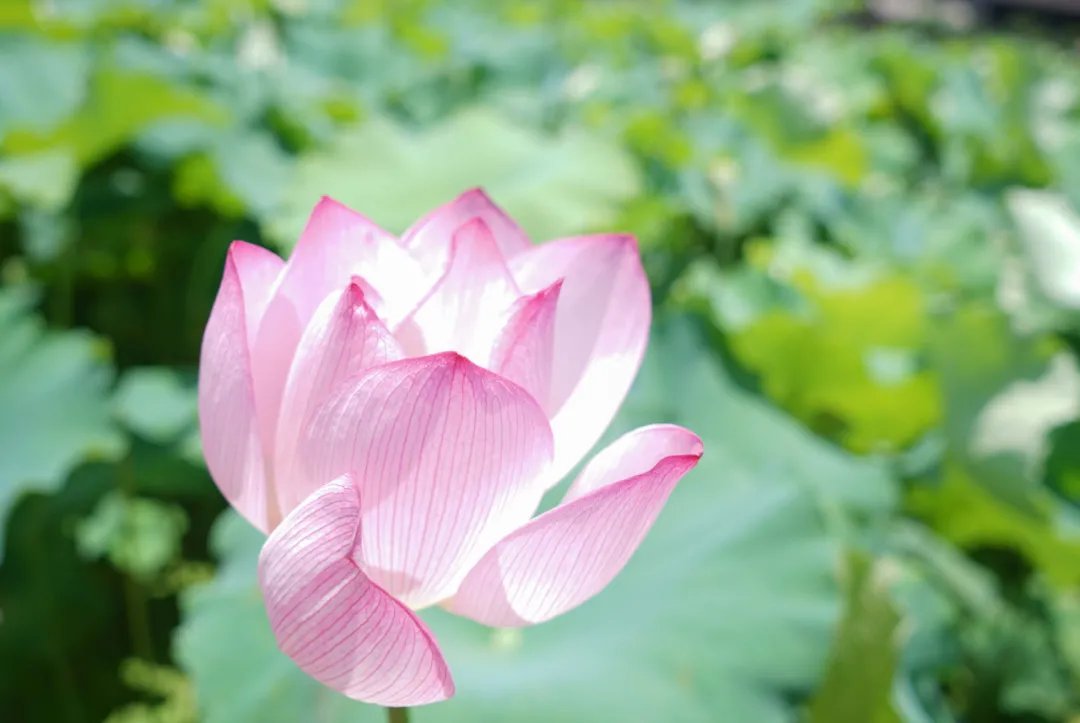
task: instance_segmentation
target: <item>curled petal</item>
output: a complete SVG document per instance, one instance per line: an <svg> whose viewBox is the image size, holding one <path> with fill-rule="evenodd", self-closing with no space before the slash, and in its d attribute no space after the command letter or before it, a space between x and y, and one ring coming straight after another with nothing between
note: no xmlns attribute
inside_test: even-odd
<svg viewBox="0 0 1080 723"><path fill-rule="evenodd" d="M347 476L322 486L283 520L264 545L259 562L259 576L270 624L281 650L310 676L352 698L385 706L413 706L443 700L453 695L454 688L450 673L432 634L418 617L368 578L356 561L361 519L358 494Z"/></svg>
<svg viewBox="0 0 1080 723"><path fill-rule="evenodd" d="M401 358L402 352L397 342L366 301L361 279L355 278L338 297L329 296L316 312L300 340L286 384L277 431L276 462L278 497L284 515L301 502L310 489L296 488L290 483L297 478L294 458L298 437L319 404L327 398L331 391L345 380L371 367Z"/></svg>
<svg viewBox="0 0 1080 723"><path fill-rule="evenodd" d="M221 285L205 330L201 349L198 386L200 430L205 458L211 475L226 498L250 522L263 531L268 530L268 510L272 509L271 492L266 478L264 453L258 434L252 379L250 347L253 327L257 325L283 266L281 259L266 249L236 241L230 248Z"/></svg>
<svg viewBox="0 0 1080 723"><path fill-rule="evenodd" d="M324 480L351 473L362 492L364 522L361 548L364 569L372 580L414 609L432 604L450 595L466 572L498 539L530 517L543 492L539 473L551 458L551 435L544 413L524 390L452 352L425 357L401 360L376 367L340 386L317 412L302 436L298 452L298 483L312 490Z"/></svg>
<svg viewBox="0 0 1080 723"><path fill-rule="evenodd" d="M621 436L598 453L586 464L565 494L561 503L564 505L615 483L644 473L655 467L659 461L669 458L688 456L700 457L703 451L702 442L696 434L678 425L664 424L655 424L638 428Z"/></svg>
<svg viewBox="0 0 1080 723"><path fill-rule="evenodd" d="M449 257L452 237L461 226L474 219L481 219L491 231L494 241L502 256L509 258L530 247L529 239L519 226L487 196L483 190L477 188L467 191L449 203L434 210L415 224L403 234L401 242L421 263L429 273L440 273L445 266Z"/></svg>
<svg viewBox="0 0 1080 723"><path fill-rule="evenodd" d="M444 275L406 322L395 332L410 355L429 354L452 350L465 355L476 364L487 366L496 341L516 302L521 295L485 222L476 218L460 228L453 237L451 259Z"/></svg>
<svg viewBox="0 0 1080 723"><path fill-rule="evenodd" d="M560 280L536 294L520 299L514 312L496 342L492 357L492 369L504 377L516 383L528 391L544 410L549 412L551 376L554 359L554 336L556 312L562 282Z"/></svg>
<svg viewBox="0 0 1080 723"><path fill-rule="evenodd" d="M688 431L670 424L636 429L604 450L587 467L562 504L535 518L496 544L466 577L447 607L452 611L491 626L510 627L539 623L576 607L602 590L627 563L661 510L674 486L697 462L703 452L699 437Z"/></svg>
<svg viewBox="0 0 1080 723"><path fill-rule="evenodd" d="M531 248L510 260L513 276L525 293L534 293L561 279L562 283L555 322L553 364L547 408L555 437L555 459L548 473L549 485L558 482L592 447L610 423L636 376L645 350L651 314L650 292L634 239L628 236L595 236L564 239Z"/></svg>

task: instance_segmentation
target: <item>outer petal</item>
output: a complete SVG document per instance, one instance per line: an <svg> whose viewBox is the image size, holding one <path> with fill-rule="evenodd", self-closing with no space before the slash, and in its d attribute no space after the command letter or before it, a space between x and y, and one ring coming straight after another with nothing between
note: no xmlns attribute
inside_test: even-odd
<svg viewBox="0 0 1080 723"><path fill-rule="evenodd" d="M313 489L322 481L350 472L357 481L363 497L362 563L366 574L394 596L416 609L451 595L468 569L501 537L526 520L536 507L543 490L538 474L550 460L552 442L546 417L526 391L450 352L428 357L400 360L370 370L340 387L318 411L302 437L298 458L303 471L299 482Z"/></svg>
<svg viewBox="0 0 1080 723"><path fill-rule="evenodd" d="M426 287L418 265L392 237L363 216L335 201L324 197L315 208L294 250L258 331L254 348L255 392L259 410L261 436L268 448L274 442L282 394L295 351L305 327L317 308L328 295L342 289L353 276L360 276L378 292L378 304L373 304L385 320L398 318L412 308L422 296Z"/></svg>
<svg viewBox="0 0 1080 723"><path fill-rule="evenodd" d="M258 435L250 359L251 330L258 322L283 263L276 255L259 247L236 241L229 249L221 285L205 330L201 349L198 386L200 428L204 453L210 473L226 498L250 522L263 531L267 530L268 497L271 493L264 474L264 454Z"/></svg>
<svg viewBox="0 0 1080 723"><path fill-rule="evenodd" d="M407 352L413 356L454 350L465 355L476 364L487 366L497 339L517 301L521 295L487 225L481 219L474 219L458 230L453 237L451 258L445 274L411 316L396 332Z"/></svg>
<svg viewBox="0 0 1080 723"><path fill-rule="evenodd" d="M556 483L581 459L605 430L625 396L639 368L647 342L651 311L650 292L634 239L628 236L596 236L565 239L538 246L511 259L511 271L525 293L533 293L563 278L555 324L554 359L548 408L555 437L555 459L548 473L548 484Z"/></svg>
<svg viewBox="0 0 1080 723"><path fill-rule="evenodd" d="M603 451L584 470L576 485L581 485L576 495L573 489L561 505L534 519L502 540L471 570L447 607L452 611L491 626L520 626L541 622L576 607L603 589L623 568L651 526L678 480L695 466L702 453L701 439L687 430L671 425L660 425L634 430Z"/></svg>
<svg viewBox="0 0 1080 723"><path fill-rule="evenodd" d="M285 265L284 261L276 254L262 247L242 241L234 241L230 247L227 258L227 263L231 260L240 279L244 298L245 324L249 346L254 342L254 335L270 300L272 293Z"/></svg>
<svg viewBox="0 0 1080 723"><path fill-rule="evenodd" d="M396 340L380 321L366 301L359 278L352 281L337 298L330 296L323 303L309 324L299 344L286 384L279 420L275 447L278 497L283 515L298 505L311 490L295 488L291 483L298 477L294 469L297 440L319 404L326 399L331 391L345 380L371 367L402 358L402 352Z"/></svg>
<svg viewBox="0 0 1080 723"><path fill-rule="evenodd" d="M560 280L545 289L531 296L520 299L515 312L495 343L491 366L493 370L527 390L547 413L550 409L551 378L554 359L554 339L556 312L562 281Z"/></svg>
<svg viewBox="0 0 1080 723"><path fill-rule="evenodd" d="M267 541L260 555L259 576L270 623L280 648L312 677L352 698L387 706L412 706L443 700L453 695L454 687L448 668L431 633L420 619L364 575L356 561L360 526L360 507L357 492L347 476L323 486L288 516Z"/></svg>
<svg viewBox="0 0 1080 723"><path fill-rule="evenodd" d="M476 188L467 191L449 203L434 210L411 227L402 236L402 244L422 263L429 273L440 273L449 258L451 240L455 232L464 224L475 218L481 219L491 230L496 244L504 257L509 258L530 247L530 242L523 230L480 189Z"/></svg>

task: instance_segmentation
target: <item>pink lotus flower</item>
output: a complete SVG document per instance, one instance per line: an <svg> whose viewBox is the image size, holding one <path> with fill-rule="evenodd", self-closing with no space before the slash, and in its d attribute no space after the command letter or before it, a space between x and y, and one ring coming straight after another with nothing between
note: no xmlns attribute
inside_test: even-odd
<svg viewBox="0 0 1080 723"><path fill-rule="evenodd" d="M668 424L640 428L612 443L584 467L559 506L533 518L543 494L574 467L606 429L636 375L647 341L651 297L633 238L614 235L568 238L533 247L520 228L477 189L427 215L398 239L327 197L318 204L288 263L261 247L234 242L202 345L199 391L201 431L209 471L227 499L250 522L270 535L260 557L259 574L268 616L279 645L307 674L355 699L398 707L448 699L455 688L434 637L413 611L434 604L493 627L539 623L579 605L604 588L629 560L679 479L696 464L703 447L694 433Z"/></svg>

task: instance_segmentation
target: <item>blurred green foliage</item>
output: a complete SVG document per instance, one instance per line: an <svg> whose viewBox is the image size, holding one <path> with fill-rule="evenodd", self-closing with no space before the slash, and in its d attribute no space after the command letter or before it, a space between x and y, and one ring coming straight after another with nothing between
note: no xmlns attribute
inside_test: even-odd
<svg viewBox="0 0 1080 723"><path fill-rule="evenodd" d="M647 421L681 421L702 434L708 450L623 575L594 601L547 625L510 634L435 613L428 616L459 682L456 699L414 713L422 721L810 721L814 723L1043 723L1080 720L1080 70L1068 33L871 24L846 0L392 2L368 0L6 0L0 7L0 627L0 718L6 721L379 721L382 713L320 688L277 652L259 602L254 570L260 537L224 506L201 462L195 417L194 374L200 336L232 238L261 242L285 253L319 194L339 196L393 231L470 185L482 185L537 238L625 229L639 235L659 311L648 361L612 433Z"/></svg>

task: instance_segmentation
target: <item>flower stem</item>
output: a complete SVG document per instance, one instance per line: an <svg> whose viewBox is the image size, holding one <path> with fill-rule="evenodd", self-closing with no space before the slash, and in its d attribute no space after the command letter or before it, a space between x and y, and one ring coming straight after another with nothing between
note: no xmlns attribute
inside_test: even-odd
<svg viewBox="0 0 1080 723"><path fill-rule="evenodd" d="M409 723L409 713L408 708L400 707L391 707L386 709L387 711L387 715L388 723Z"/></svg>

